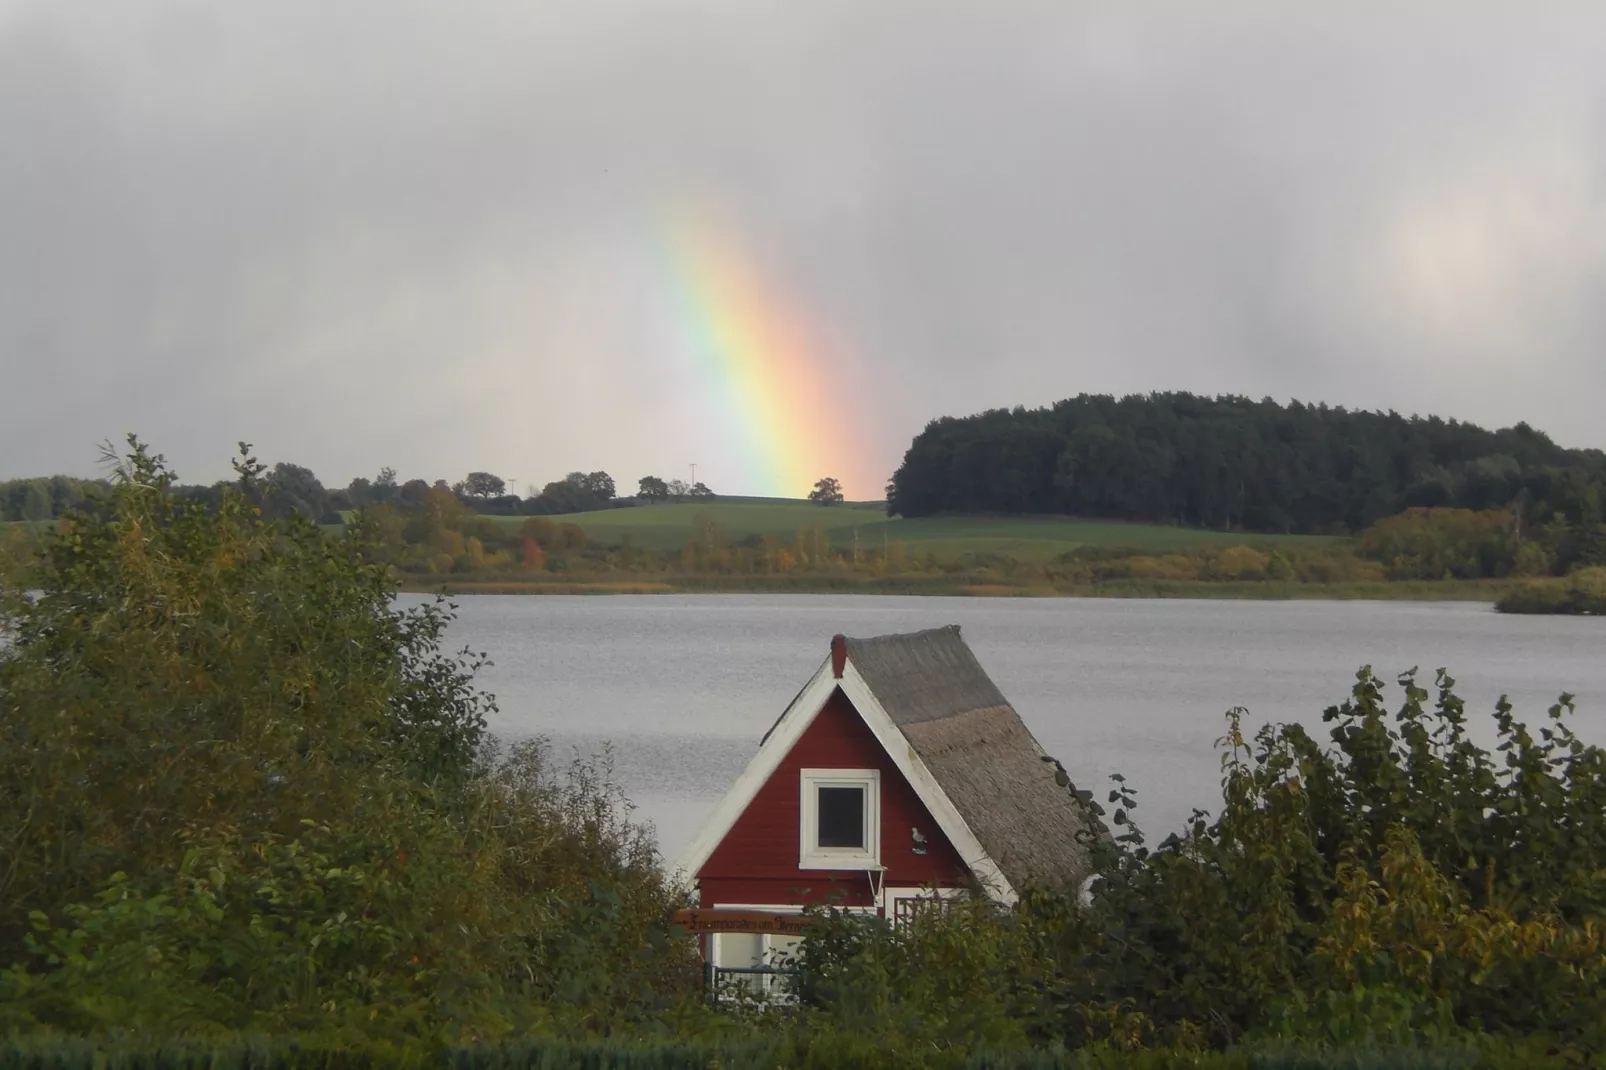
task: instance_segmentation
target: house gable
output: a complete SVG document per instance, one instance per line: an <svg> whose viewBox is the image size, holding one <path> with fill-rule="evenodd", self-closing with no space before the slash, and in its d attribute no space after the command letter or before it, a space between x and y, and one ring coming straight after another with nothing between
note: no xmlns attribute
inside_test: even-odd
<svg viewBox="0 0 1606 1070"><path fill-rule="evenodd" d="M833 640L831 655L794 699L767 734L745 770L728 789L676 867L683 876L697 876L764 785L832 697L840 691L923 804L985 894L1006 905L1016 900L1015 889L976 837L925 762L882 705L857 667L846 656L846 641L840 635Z"/></svg>
<svg viewBox="0 0 1606 1070"><path fill-rule="evenodd" d="M836 896L846 905L874 905L880 886L952 887L970 882L970 870L895 761L840 688L834 688L696 871L704 907L719 904L813 902ZM864 869L802 870L799 865L802 812L800 777L808 769L859 769L879 772L880 873L873 880ZM911 830L919 830L925 842L918 845Z"/></svg>

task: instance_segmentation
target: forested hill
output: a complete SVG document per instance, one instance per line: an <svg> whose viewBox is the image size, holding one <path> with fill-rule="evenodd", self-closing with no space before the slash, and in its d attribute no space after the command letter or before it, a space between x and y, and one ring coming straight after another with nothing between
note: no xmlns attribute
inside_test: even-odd
<svg viewBox="0 0 1606 1070"><path fill-rule="evenodd" d="M1170 393L1126 396L1080 395L1044 409L994 410L970 417L937 419L916 437L888 488L889 511L909 518L941 513L1065 514L1269 532L1322 532L1357 529L1413 505L1486 509L1518 505L1527 516L1548 520L1561 512L1570 522L1598 523L1606 487L1606 456L1597 450L1567 450L1525 424L1496 432L1453 420L1242 398Z"/></svg>

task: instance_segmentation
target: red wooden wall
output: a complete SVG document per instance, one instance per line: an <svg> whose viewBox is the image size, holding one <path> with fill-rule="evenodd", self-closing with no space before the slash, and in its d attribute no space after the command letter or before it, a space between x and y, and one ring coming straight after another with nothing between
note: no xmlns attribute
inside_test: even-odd
<svg viewBox="0 0 1606 1070"><path fill-rule="evenodd" d="M822 901L837 895L843 906L874 904L868 876L861 870L835 872L798 869L800 826L800 770L805 768L880 769L881 864L886 870L881 879L886 886L958 886L970 880L965 865L914 791L839 689L815 718L698 873L701 905L736 904L798 904ZM927 840L926 855L914 855L910 828L918 828Z"/></svg>

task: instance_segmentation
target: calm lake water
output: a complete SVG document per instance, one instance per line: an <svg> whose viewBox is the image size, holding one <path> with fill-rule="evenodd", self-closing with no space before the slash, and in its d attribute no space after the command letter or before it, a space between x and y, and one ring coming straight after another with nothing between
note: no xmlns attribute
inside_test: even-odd
<svg viewBox="0 0 1606 1070"><path fill-rule="evenodd" d="M501 710L491 729L506 740L544 734L565 754L613 745L616 778L656 829L665 855L672 861L757 747L760 737L825 657L833 633L867 636L957 623L981 661L1048 752L1060 758L1078 784L1104 794L1108 774L1121 771L1139 791L1139 822L1155 841L1184 821L1191 807L1216 808L1220 766L1214 747L1229 707L1247 706L1254 720L1298 721L1319 728L1321 710L1344 699L1359 665L1370 664L1389 681L1402 669L1448 667L1480 721L1505 692L1530 723L1539 722L1562 690L1577 695L1576 729L1588 742L1606 743L1606 619L1500 616L1484 604L1452 603L920 598L847 596L714 595L710 596L463 596L449 639L492 656L480 682L498 696Z"/></svg>

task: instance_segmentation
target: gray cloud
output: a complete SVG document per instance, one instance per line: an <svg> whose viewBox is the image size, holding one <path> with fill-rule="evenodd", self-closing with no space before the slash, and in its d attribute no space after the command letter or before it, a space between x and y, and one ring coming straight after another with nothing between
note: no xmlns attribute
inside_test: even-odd
<svg viewBox="0 0 1606 1070"><path fill-rule="evenodd" d="M773 288L810 323L864 459L849 488L869 495L928 417L1099 391L1191 388L1440 413L1501 425L1527 419L1567 444L1606 446L1595 411L1606 387L1606 72L1594 53L1606 34L1606 10L1592 4L1348 6L1233 5L992 3L579 0L533 4L357 0L219 5L177 0L0 0L0 477L91 468L97 440L138 429L195 478L211 478L238 437L340 482L386 464L434 478L485 466L530 483L601 465L624 478L698 461L716 489L743 489L742 442L725 435L709 386L676 330L668 220L701 207L726 221Z"/></svg>

